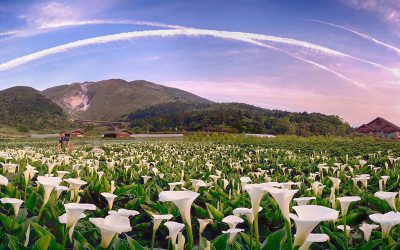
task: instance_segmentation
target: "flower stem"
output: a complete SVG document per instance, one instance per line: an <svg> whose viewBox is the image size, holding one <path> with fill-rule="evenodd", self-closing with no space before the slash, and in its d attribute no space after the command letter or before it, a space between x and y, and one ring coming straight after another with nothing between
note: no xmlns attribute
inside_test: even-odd
<svg viewBox="0 0 400 250"><path fill-rule="evenodd" d="M386 238L382 238L382 250L385 250L386 248L386 243L387 245Z"/></svg>
<svg viewBox="0 0 400 250"><path fill-rule="evenodd" d="M253 246L253 224L250 224L250 250L252 250Z"/></svg>
<svg viewBox="0 0 400 250"><path fill-rule="evenodd" d="M256 248L259 249L260 249L259 231L258 230L258 214L255 214L254 217L254 230L256 242Z"/></svg>
<svg viewBox="0 0 400 250"><path fill-rule="evenodd" d="M151 242L151 250L155 249L154 248L154 244L156 232L156 230L153 230Z"/></svg>
<svg viewBox="0 0 400 250"><path fill-rule="evenodd" d="M201 245L201 233L199 236L198 246L198 250L202 250Z"/></svg>
<svg viewBox="0 0 400 250"><path fill-rule="evenodd" d="M39 211L38 217L37 218L37 222L39 222L43 213L44 209L46 205L46 203L43 203Z"/></svg>
<svg viewBox="0 0 400 250"><path fill-rule="evenodd" d="M27 194L27 190L28 184L25 184L24 197L24 203L26 203Z"/></svg>
<svg viewBox="0 0 400 250"><path fill-rule="evenodd" d="M290 222L285 219L285 224L287 235L287 242L288 250L292 250L293 249L292 234L291 230L291 226Z"/></svg>
<svg viewBox="0 0 400 250"><path fill-rule="evenodd" d="M13 217L12 224L10 231L12 232L14 229L16 218L17 216L16 215Z"/></svg>
<svg viewBox="0 0 400 250"><path fill-rule="evenodd" d="M190 227L187 223L186 226L186 230L188 238L189 243L188 246L188 250L192 250L194 246L193 237L192 229L191 226Z"/></svg>
<svg viewBox="0 0 400 250"><path fill-rule="evenodd" d="M68 234L69 229L66 225L65 227L64 236L63 235L62 249L64 250L66 249L66 245Z"/></svg>
<svg viewBox="0 0 400 250"><path fill-rule="evenodd" d="M347 250L348 248L348 242L347 227L347 217L345 213L343 216L343 224L344 228L343 228L345 243L344 241L345 245L345 249Z"/></svg>

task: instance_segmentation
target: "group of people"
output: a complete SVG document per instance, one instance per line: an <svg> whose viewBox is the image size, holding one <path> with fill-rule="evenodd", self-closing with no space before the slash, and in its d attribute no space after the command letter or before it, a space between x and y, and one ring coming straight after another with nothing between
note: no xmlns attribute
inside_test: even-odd
<svg viewBox="0 0 400 250"><path fill-rule="evenodd" d="M60 133L60 137L58 141L56 149L58 150L56 151L65 151L65 150L69 152L70 153L72 153L74 145L70 142L70 136L68 136L64 133Z"/></svg>

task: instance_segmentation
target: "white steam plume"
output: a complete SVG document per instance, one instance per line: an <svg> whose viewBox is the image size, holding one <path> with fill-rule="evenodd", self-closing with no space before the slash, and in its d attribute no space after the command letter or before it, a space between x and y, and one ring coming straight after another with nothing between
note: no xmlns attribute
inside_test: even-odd
<svg viewBox="0 0 400 250"><path fill-rule="evenodd" d="M352 33L357 35L358 36L373 42L376 44L383 46L387 48L396 51L399 55L400 53L400 48L394 46L381 41L364 33L362 33L352 29L345 26L335 24L318 20L311 20L311 21L327 25L341 29Z"/></svg>

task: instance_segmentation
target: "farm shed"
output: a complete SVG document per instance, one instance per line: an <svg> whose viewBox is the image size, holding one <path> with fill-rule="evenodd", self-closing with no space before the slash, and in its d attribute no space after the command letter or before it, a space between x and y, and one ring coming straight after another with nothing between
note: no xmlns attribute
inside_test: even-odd
<svg viewBox="0 0 400 250"><path fill-rule="evenodd" d="M76 137L80 138L84 137L85 133L83 131L79 130L75 130L71 132L70 135L72 137Z"/></svg>
<svg viewBox="0 0 400 250"><path fill-rule="evenodd" d="M383 139L400 139L400 127L380 117L379 117L370 122L371 123L361 125L360 127L356 129L356 133L361 134L370 135L382 138Z"/></svg>
<svg viewBox="0 0 400 250"><path fill-rule="evenodd" d="M123 130L114 130L105 132L103 135L104 138L130 138L133 133L130 131L126 129L121 129Z"/></svg>

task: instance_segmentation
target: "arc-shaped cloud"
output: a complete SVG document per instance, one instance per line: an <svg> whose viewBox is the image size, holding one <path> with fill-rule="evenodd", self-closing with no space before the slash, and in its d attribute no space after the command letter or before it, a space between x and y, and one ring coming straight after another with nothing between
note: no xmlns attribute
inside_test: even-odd
<svg viewBox="0 0 400 250"><path fill-rule="evenodd" d="M92 20L86 20L70 21L54 22L50 22L46 24L44 24L38 27L38 29L50 29L68 27L75 26L90 25L113 24L139 25L144 26L175 29L180 29L187 28L187 27L176 25L172 25L158 22L144 21L138 20L116 19L96 19Z"/></svg>
<svg viewBox="0 0 400 250"><path fill-rule="evenodd" d="M377 44L392 50L400 54L400 48L394 46L386 43L368 35L364 33L359 32L355 30L342 25L339 25L328 22L326 22L318 20L311 20L311 21L322 24L328 25L343 30L350 32L358 36L373 42L376 44Z"/></svg>
<svg viewBox="0 0 400 250"><path fill-rule="evenodd" d="M238 37L246 38L256 40L280 43L301 47L332 56L338 56L345 57L359 61L390 71L391 73L395 73L396 70L374 62L349 55L339 51L316 44L304 41L288 38L276 36L271 36L262 34L238 32L221 31L213 30L197 29L178 25L174 25L156 22L125 19L95 19L91 20L84 20L51 22L42 25L34 29L18 30L8 31L0 33L0 36L5 35L30 35L48 31L53 29L76 26L108 24L124 24L141 25L153 27L159 27L173 29L188 29L206 32L217 32L234 34Z"/></svg>
<svg viewBox="0 0 400 250"><path fill-rule="evenodd" d="M92 19L94 20L89 20L53 21L40 25L40 26L23 29L12 30L0 32L0 36L11 36L22 37L36 35L41 33L48 32L55 29L79 26L92 25L105 25L109 24L124 25L134 25L154 27L162 28L175 29L182 29L187 27L156 22L138 20L122 19Z"/></svg>
<svg viewBox="0 0 400 250"><path fill-rule="evenodd" d="M90 45L101 44L147 37L160 37L183 36L190 36L194 37L201 36L208 36L225 39L236 40L254 44L260 46L269 46L262 43L257 43L257 41L265 41L290 45L304 48L331 56L338 57L344 57L357 60L388 70L392 71L392 69L379 64L351 56L338 51L315 44L288 38L249 33L199 29L188 28L188 29L153 30L128 32L85 39L50 48L11 60L0 64L0 71L2 71L17 67L21 65L50 55L68 51L72 49ZM288 52L283 52L286 54L304 62L313 64L313 65L330 72L345 80L349 80L356 85L356 82L322 65L315 62L298 57ZM278 49L270 45L269 48ZM277 49L282 52L285 50Z"/></svg>

